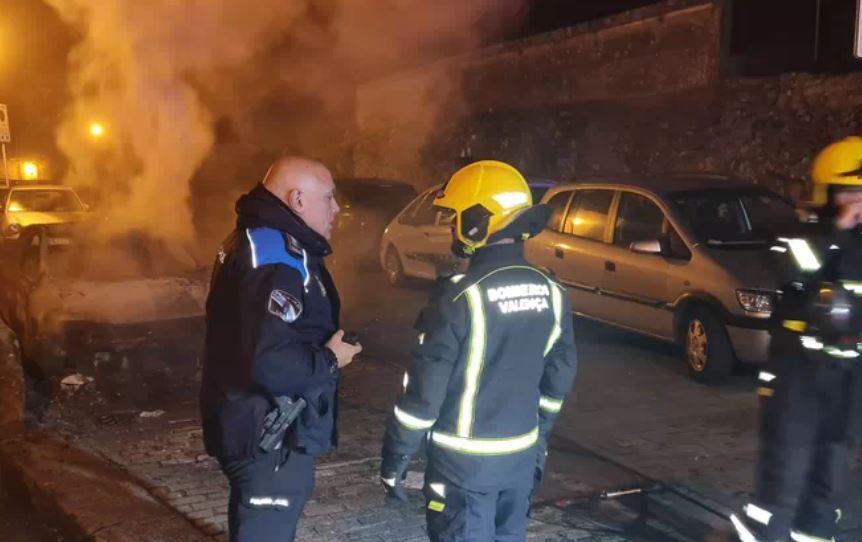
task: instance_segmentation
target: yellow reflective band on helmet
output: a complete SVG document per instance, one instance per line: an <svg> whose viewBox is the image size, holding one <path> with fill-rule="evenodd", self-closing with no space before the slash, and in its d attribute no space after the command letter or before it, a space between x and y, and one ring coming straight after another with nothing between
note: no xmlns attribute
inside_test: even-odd
<svg viewBox="0 0 862 542"><path fill-rule="evenodd" d="M500 455L513 453L525 450L534 445L538 439L538 426L529 433L509 438L465 438L436 431L431 432L431 440L437 445L455 451L472 455Z"/></svg>
<svg viewBox="0 0 862 542"><path fill-rule="evenodd" d="M471 316L471 330L469 340L469 349L465 367L464 390L461 397L457 428L457 434L461 437L469 437L471 433L474 417L476 395L478 390L478 385L484 360L486 340L486 333L485 318L481 291L478 285L474 284L465 291Z"/></svg>
<svg viewBox="0 0 862 542"><path fill-rule="evenodd" d="M416 417L405 412L396 405L394 408L394 414L399 423L411 430L415 430L428 429L433 426L436 420L429 420Z"/></svg>
<svg viewBox="0 0 862 542"><path fill-rule="evenodd" d="M549 280L551 293L553 310L554 310L555 323L553 327L545 348L544 353L545 357L548 354L561 335L562 325L562 298L560 289Z"/></svg>
<svg viewBox="0 0 862 542"><path fill-rule="evenodd" d="M807 323L803 321L797 320L784 320L782 324L784 328L797 332L804 332L807 327Z"/></svg>
<svg viewBox="0 0 862 542"><path fill-rule="evenodd" d="M435 512L442 512L445 508L445 503L433 500L428 502L428 509Z"/></svg>
<svg viewBox="0 0 862 542"><path fill-rule="evenodd" d="M791 531L790 539L795 542L835 542L835 538L824 538L806 534L796 531Z"/></svg>
<svg viewBox="0 0 862 542"><path fill-rule="evenodd" d="M549 397L542 395L540 398L539 405L540 409L544 410L551 413L556 413L560 412L563 404L563 400L559 400Z"/></svg>

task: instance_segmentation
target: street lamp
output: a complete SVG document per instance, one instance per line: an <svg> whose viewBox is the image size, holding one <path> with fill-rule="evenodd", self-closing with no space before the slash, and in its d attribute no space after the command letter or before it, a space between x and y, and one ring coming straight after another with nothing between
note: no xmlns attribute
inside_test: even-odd
<svg viewBox="0 0 862 542"><path fill-rule="evenodd" d="M21 170L22 176L24 180L34 180L38 179L39 175L39 169L37 164L29 161L25 162L21 165Z"/></svg>
<svg viewBox="0 0 862 542"><path fill-rule="evenodd" d="M89 133L94 139L98 139L102 138L105 134L105 128L103 124L99 122L92 122L89 127Z"/></svg>

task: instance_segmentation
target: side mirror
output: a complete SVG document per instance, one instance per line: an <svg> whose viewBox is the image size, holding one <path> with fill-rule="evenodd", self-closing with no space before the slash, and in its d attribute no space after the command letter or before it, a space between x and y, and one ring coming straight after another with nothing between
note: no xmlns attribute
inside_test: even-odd
<svg viewBox="0 0 862 542"><path fill-rule="evenodd" d="M643 254L647 254L660 255L664 253L664 248L662 242L656 238L652 240L637 241L630 244L630 250L636 253Z"/></svg>

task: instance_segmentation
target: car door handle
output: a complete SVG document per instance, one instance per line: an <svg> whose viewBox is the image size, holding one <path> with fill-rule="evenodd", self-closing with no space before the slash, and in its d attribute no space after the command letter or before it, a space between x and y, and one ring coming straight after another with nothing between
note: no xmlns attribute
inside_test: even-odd
<svg viewBox="0 0 862 542"><path fill-rule="evenodd" d="M616 266L614 262L609 261L605 261L605 270L611 272L615 272L616 270Z"/></svg>
<svg viewBox="0 0 862 542"><path fill-rule="evenodd" d="M562 249L558 247L556 247L555 250L555 256L560 259L563 259L564 257L564 253Z"/></svg>

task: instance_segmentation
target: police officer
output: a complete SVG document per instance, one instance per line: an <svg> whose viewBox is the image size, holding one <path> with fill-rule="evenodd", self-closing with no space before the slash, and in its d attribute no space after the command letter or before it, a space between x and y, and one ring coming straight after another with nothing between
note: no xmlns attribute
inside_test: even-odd
<svg viewBox="0 0 862 542"><path fill-rule="evenodd" d="M762 402L760 455L755 499L744 507L742 514L731 518L742 542L820 542L833 541L841 518L840 503L849 468L847 451L851 428L851 410L859 392L862 338L862 236L862 138L850 137L827 146L813 162L813 206L817 211L817 224L803 228L803 235L789 235L780 239L771 250L794 267L795 280L783 287L775 310L769 366L759 374Z"/></svg>
<svg viewBox="0 0 862 542"><path fill-rule="evenodd" d="M567 293L551 276L524 260L524 240L544 229L549 214L546 206L532 206L531 193L522 175L507 163L480 160L456 172L435 201L436 206L454 211L453 241L456 254L470 257L469 271L441 282L417 321L418 339L411 365L404 378L404 388L387 427L382 451L381 480L391 496L404 499L403 482L410 458L428 435L428 461L424 488L428 534L432 541L524 541L530 496L544 466L549 433L576 375L576 355Z"/></svg>
<svg viewBox="0 0 862 542"><path fill-rule="evenodd" d="M329 171L319 162L295 157L279 159L270 169L263 183L237 200L237 226L218 251L207 303L206 349L202 376L201 407L206 451L217 458L230 483L229 526L231 542L293 541L298 518L314 486L314 457L336 446L337 389L339 372L362 348L343 342L339 322L339 296L322 259L331 251L328 243L332 222L339 210L333 194L335 187ZM259 447L265 417L276 397L304 398L307 405L276 450L266 453Z"/></svg>

